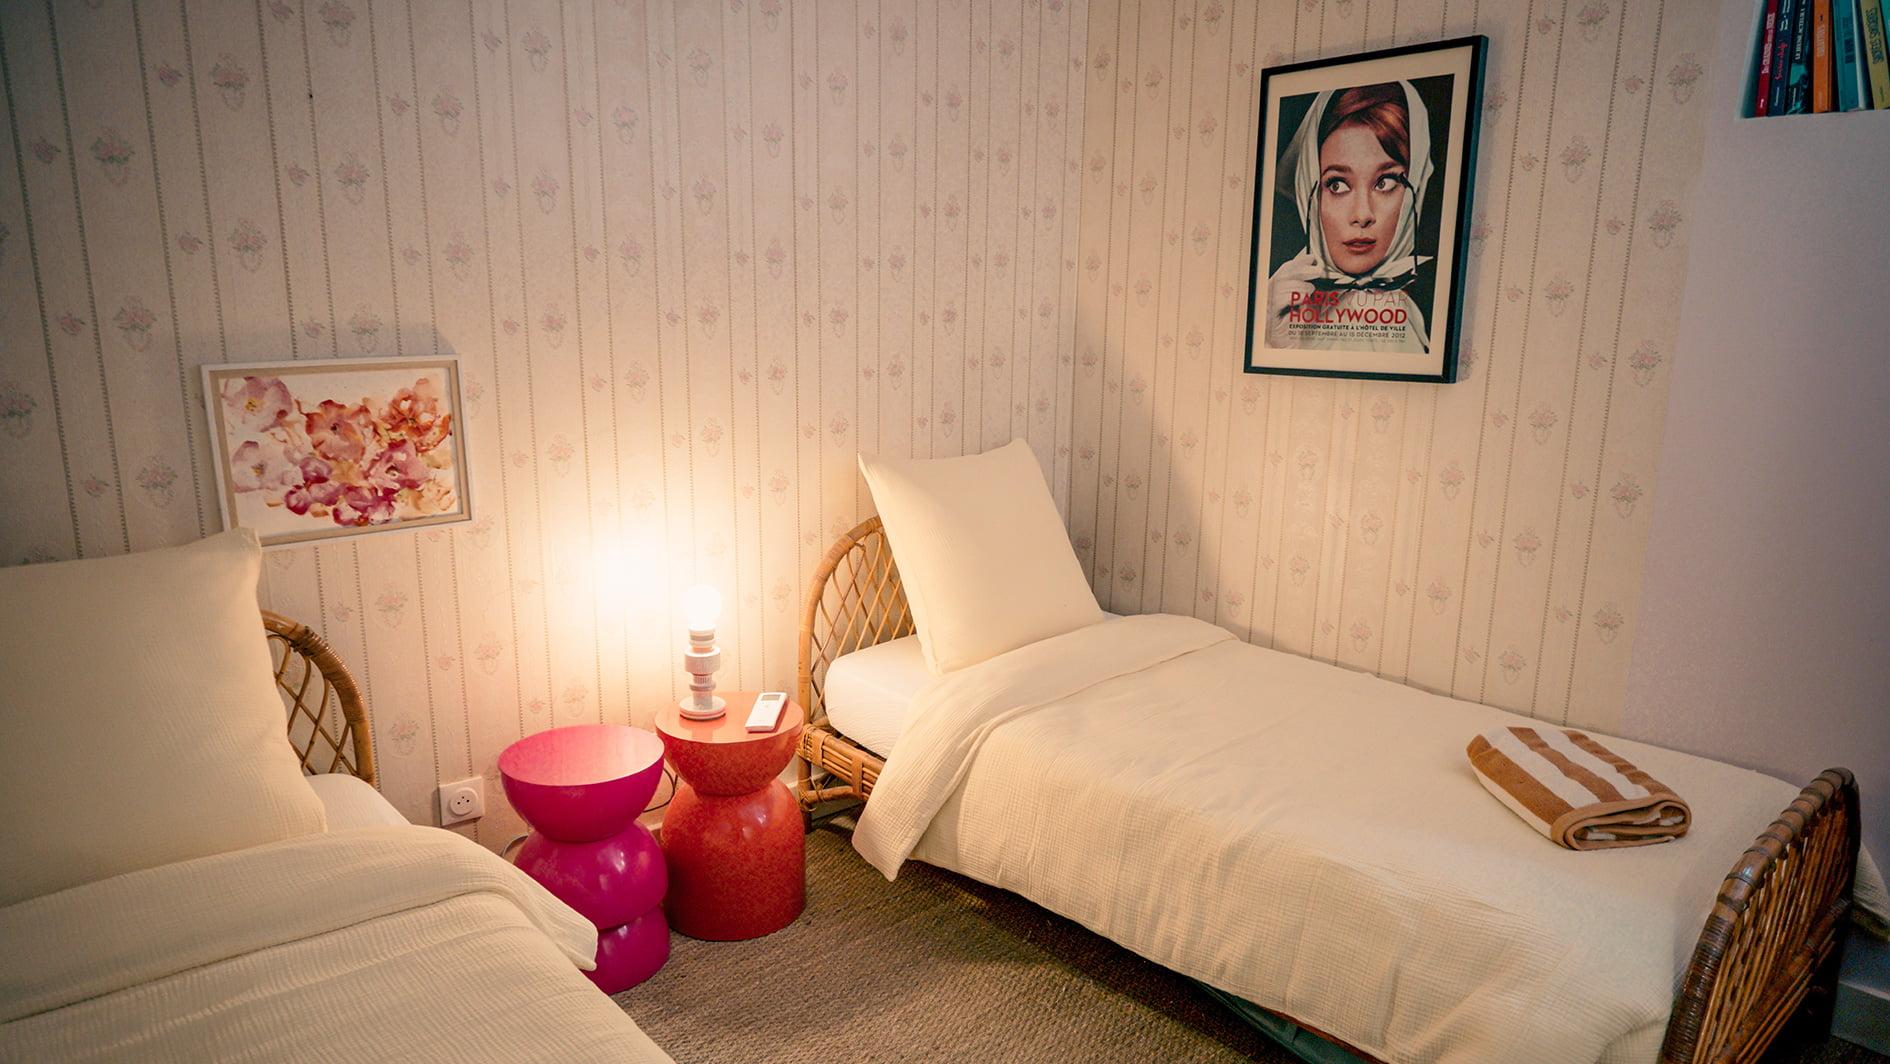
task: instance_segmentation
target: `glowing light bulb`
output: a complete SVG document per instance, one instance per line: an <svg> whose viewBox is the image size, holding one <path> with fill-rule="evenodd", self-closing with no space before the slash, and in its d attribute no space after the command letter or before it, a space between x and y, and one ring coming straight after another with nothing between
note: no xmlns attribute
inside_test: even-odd
<svg viewBox="0 0 1890 1064"><path fill-rule="evenodd" d="M688 589L683 596L682 605L685 623L692 632L712 631L718 622L722 606L721 595L715 587L705 584L698 584Z"/></svg>

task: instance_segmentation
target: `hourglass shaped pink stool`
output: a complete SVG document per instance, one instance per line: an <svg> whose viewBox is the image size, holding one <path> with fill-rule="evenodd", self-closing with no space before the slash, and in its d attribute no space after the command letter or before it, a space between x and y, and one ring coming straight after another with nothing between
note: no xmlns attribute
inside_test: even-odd
<svg viewBox="0 0 1890 1064"><path fill-rule="evenodd" d="M627 726L602 724L565 727L536 733L511 744L500 754L499 767L507 800L534 830L516 852L515 864L599 928L596 968L586 975L604 992L613 994L644 981L663 966L670 952L669 930L661 904L669 883L664 858L651 833L635 821L647 806L661 778L664 750L661 740L652 732Z"/></svg>

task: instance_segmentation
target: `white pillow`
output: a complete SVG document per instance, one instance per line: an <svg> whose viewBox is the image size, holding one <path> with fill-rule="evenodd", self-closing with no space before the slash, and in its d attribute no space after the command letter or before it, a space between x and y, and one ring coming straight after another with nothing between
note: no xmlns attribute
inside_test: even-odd
<svg viewBox="0 0 1890 1064"><path fill-rule="evenodd" d="M286 713L277 694L255 594L262 555L254 532L239 529L181 547L117 557L0 569L0 748L5 757L0 789L0 906L127 872L325 830L324 812L286 741Z"/></svg>
<svg viewBox="0 0 1890 1064"><path fill-rule="evenodd" d="M937 675L973 665L1018 647L1099 622L1104 617L1083 574L1035 456L1024 440L1016 440L981 455L929 460L860 457L860 465L886 529L911 607L928 668Z"/></svg>

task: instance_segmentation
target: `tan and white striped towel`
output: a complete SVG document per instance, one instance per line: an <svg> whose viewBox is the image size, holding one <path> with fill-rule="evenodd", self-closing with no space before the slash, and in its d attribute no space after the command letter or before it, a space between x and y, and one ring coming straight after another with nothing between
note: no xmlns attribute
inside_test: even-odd
<svg viewBox="0 0 1890 1064"><path fill-rule="evenodd" d="M1577 850L1625 847L1669 842L1686 834L1691 820L1688 804L1659 782L1580 731L1519 726L1492 730L1475 737L1466 748L1473 770L1484 787L1537 831L1558 845Z"/></svg>

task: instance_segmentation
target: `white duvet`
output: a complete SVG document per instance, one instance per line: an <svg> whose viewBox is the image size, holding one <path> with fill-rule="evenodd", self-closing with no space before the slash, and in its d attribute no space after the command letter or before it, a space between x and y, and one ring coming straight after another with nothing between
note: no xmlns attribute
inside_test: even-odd
<svg viewBox="0 0 1890 1064"><path fill-rule="evenodd" d="M1678 981L1723 876L1755 836L1797 795L1796 785L1720 763L1614 738L1607 744L1688 799L1695 814L1691 834L1673 845L1599 852L1565 851L1538 835L1477 785L1463 750L1472 735L1523 718L1235 641L1223 630L1190 618L1158 615L1109 620L938 678L920 694L853 837L859 852L890 878L909 856L1021 893L1163 965L1300 1020L1388 1061L1644 1062L1656 1059ZM1867 860L1860 862L1860 898L1882 899L1882 884Z"/></svg>
<svg viewBox="0 0 1890 1064"><path fill-rule="evenodd" d="M0 1061L548 1061L662 1062L670 1059L578 971L592 966L596 930L535 882L468 840L438 829L401 826L319 834L123 875L0 908Z"/></svg>

